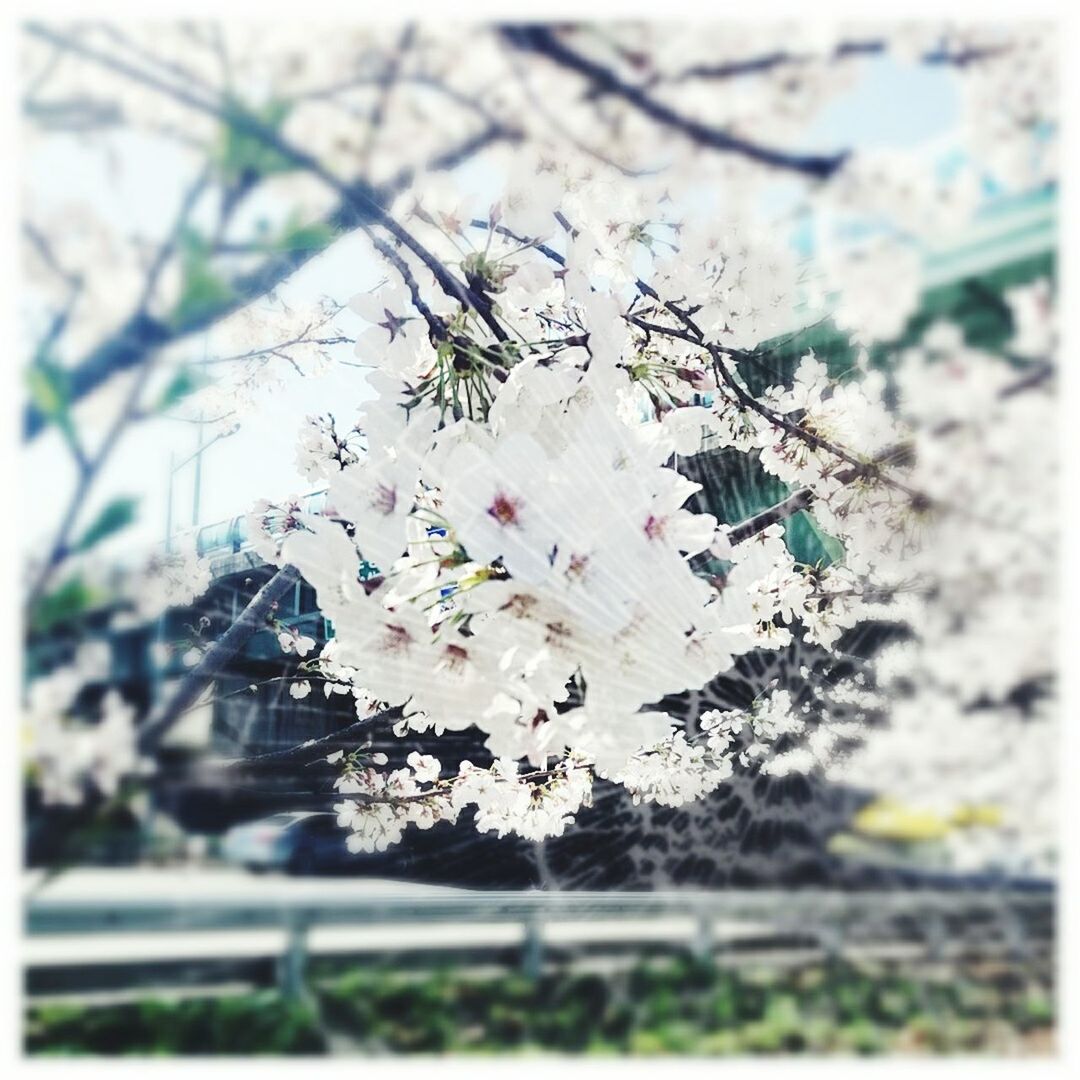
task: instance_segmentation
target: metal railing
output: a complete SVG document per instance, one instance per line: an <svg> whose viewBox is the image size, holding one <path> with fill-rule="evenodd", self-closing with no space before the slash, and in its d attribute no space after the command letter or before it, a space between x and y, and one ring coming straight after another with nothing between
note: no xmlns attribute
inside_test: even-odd
<svg viewBox="0 0 1080 1080"><path fill-rule="evenodd" d="M749 890L702 892L440 892L427 895L342 896L314 899L305 896L221 897L195 902L163 899L111 898L105 900L35 897L25 904L25 930L28 935L81 935L114 932L222 931L284 928L286 944L277 964L280 987L290 996L301 992L308 955L308 934L313 927L349 925L376 926L461 923L518 924L522 929L521 961L527 975L538 976L545 958L545 928L568 922L617 924L629 920L657 920L673 916L691 919L696 931L686 943L698 955L709 955L724 942L715 927L743 923L767 927L766 940L812 939L826 956L839 956L853 943L915 941L934 959L966 950L1022 955L1053 940L1054 893L1004 890L971 892L917 890L869 892Z"/></svg>

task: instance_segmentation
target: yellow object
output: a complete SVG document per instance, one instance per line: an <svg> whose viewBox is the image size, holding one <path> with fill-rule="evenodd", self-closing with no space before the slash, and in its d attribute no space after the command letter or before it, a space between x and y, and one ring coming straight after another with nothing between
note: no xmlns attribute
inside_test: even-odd
<svg viewBox="0 0 1080 1080"><path fill-rule="evenodd" d="M882 798L863 808L852 818L852 825L855 831L863 835L880 839L904 841L927 841L940 839L948 833L950 826L948 821L931 812L908 808L892 800Z"/></svg>
<svg viewBox="0 0 1080 1080"><path fill-rule="evenodd" d="M969 804L958 807L951 816L950 821L955 827L992 826L999 826L1002 821L1002 814L999 807L989 804Z"/></svg>

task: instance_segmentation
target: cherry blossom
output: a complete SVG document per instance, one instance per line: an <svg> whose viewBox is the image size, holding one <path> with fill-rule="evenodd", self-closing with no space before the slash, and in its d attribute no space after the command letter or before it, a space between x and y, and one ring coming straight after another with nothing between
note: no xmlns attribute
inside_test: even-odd
<svg viewBox="0 0 1080 1080"><path fill-rule="evenodd" d="M1053 710L1017 702L1052 677L1056 551L1053 368L1058 341L1051 281L1026 282L1003 296L1014 334L1001 348L973 348L952 322L912 323L927 291L926 256L943 235L972 225L985 187L1027 191L1054 179L1057 114L1051 35L1036 27L901 25L655 27L626 21L597 32L582 25L410 29L402 40L385 28L229 29L240 130L267 153L252 185L287 204L330 234L350 221L380 274L340 282L347 304L250 303L302 262L295 251L266 266L267 238L252 243L225 213L214 237L200 233L201 188L183 218L188 264L168 259L147 284L134 251L78 208L29 205L55 232L60 264L117 269L72 299L77 328L63 346L80 354L105 334L111 292L176 345L193 264L216 285L215 339L238 367L187 402L225 424L283 382L282 357L303 377L332 365L327 349L348 343L368 373L368 401L330 401L297 432L296 471L327 494L317 514L295 497L255 505L247 518L254 551L272 564L299 570L334 632L326 646L271 618L281 652L302 660L290 697L352 695L358 721L423 741L424 753L335 752L334 808L352 851L376 851L467 812L479 830L539 840L570 829L598 783L621 785L634 801L680 807L743 773L778 776L812 769L930 802L939 778L961 769L965 741L979 744L967 798L1000 800L1009 829L1021 830L1019 802L1004 789L1008 745L1023 743L1024 767L1045 786ZM857 86L865 66L885 57L946 71L963 114L954 147L799 152L810 124ZM107 696L98 728L76 731L62 753L82 676L63 669L31 682L25 697L40 729L32 756L49 799L75 800L86 783L109 795L136 765L128 706ZM74 39L39 27L28 50L39 64L54 47L87 62L57 65L56 91L102 93L144 131L213 146L234 129L207 104L193 125L175 92L151 109L111 65L89 63L109 35L91 27ZM681 712L675 708L754 655L777 655L797 643L820 647L830 662L794 687L772 686L745 708ZM146 617L195 599L210 577L190 547L155 560L156 586L134 594ZM444 763L439 736L475 728L491 764ZM851 630L890 625L897 637L876 656L851 656ZM712 460L733 489L722 498L688 475L696 459ZM63 287L38 242L31 270L52 303ZM843 340L818 349L788 345L820 319ZM195 50L189 71L210 88L220 76L211 49ZM496 195L447 164L474 155ZM1049 858L1043 807L1024 858ZM818 555L799 549L798 529L812 532ZM197 674L207 641L183 654ZM245 295L257 269L271 284Z"/></svg>

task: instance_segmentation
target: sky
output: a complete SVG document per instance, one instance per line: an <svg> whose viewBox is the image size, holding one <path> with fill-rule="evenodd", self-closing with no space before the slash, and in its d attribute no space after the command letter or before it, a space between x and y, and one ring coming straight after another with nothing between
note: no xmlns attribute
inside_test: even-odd
<svg viewBox="0 0 1080 1080"><path fill-rule="evenodd" d="M203 451L198 524L207 524L245 512L257 498L280 499L312 489L295 470L295 436L305 416L331 410L347 421L368 394L363 370L334 364L330 375L302 378L284 367L282 389L263 395L258 409L246 415L240 431ZM945 68L903 65L886 57L865 67L865 75L850 92L828 105L806 133L805 145L825 151L851 146L914 146L946 139L956 123L958 108L955 80ZM70 197L71 187L128 232L160 233L160 222L172 219L184 170L160 146L136 134L122 135L115 144L125 163L120 179L72 140L24 157L35 195L45 201ZM108 500L123 493L139 497L139 519L114 545L115 553L143 551L163 541L169 512L170 460L183 461L196 451L198 432L191 423L163 420L142 423L125 436L86 507L86 520ZM283 300L305 307L324 293L342 302L379 282L385 271L360 236L351 234L308 263L278 290ZM67 452L54 432L39 438L25 451L24 536L31 544L51 535L61 509L61 494L69 491L74 478ZM179 530L193 525L193 463L175 472L172 485L172 525ZM481 162L461 171L464 186L494 192L499 179ZM345 310L337 321L342 332L354 336L365 328L361 319ZM206 346L201 336L188 341L188 359L199 360ZM786 198L784 184L777 184L764 202L780 206ZM335 355L350 360L351 346L338 346Z"/></svg>

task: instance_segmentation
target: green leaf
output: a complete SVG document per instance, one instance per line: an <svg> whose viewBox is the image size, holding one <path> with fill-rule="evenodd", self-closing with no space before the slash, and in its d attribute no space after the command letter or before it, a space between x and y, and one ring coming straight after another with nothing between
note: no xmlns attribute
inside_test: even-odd
<svg viewBox="0 0 1080 1080"><path fill-rule="evenodd" d="M43 632L58 624L69 622L90 610L104 598L104 594L90 586L80 574L76 574L55 589L38 600L28 618L28 624L35 632Z"/></svg>
<svg viewBox="0 0 1080 1080"><path fill-rule="evenodd" d="M182 326L199 318L209 312L214 312L229 303L233 296L232 286L217 274L211 265L207 245L197 233L190 231L181 239L182 255L182 284L180 297L171 317L175 325Z"/></svg>
<svg viewBox="0 0 1080 1080"><path fill-rule="evenodd" d="M30 366L27 372L27 380L30 396L33 403L47 420L56 424L78 458L81 454L70 410L71 400L68 371L45 356L39 356Z"/></svg>
<svg viewBox="0 0 1080 1080"><path fill-rule="evenodd" d="M27 370L27 379L31 400L43 415L54 420L66 413L70 403L67 374L60 366L44 358L39 358Z"/></svg>
<svg viewBox="0 0 1080 1080"><path fill-rule="evenodd" d="M320 221L304 224L294 212L290 217L275 245L277 249L285 252L315 250L322 250L334 239L334 232L328 225Z"/></svg>
<svg viewBox="0 0 1080 1080"><path fill-rule="evenodd" d="M295 163L255 134L244 130L244 119L249 118L276 132L280 129L290 110L289 102L271 101L260 109L252 110L235 100L226 109L227 118L222 130L220 146L217 155L221 169L227 181L231 182L256 180L264 176L296 169Z"/></svg>
<svg viewBox="0 0 1080 1080"><path fill-rule="evenodd" d="M130 497L119 497L108 503L86 529L73 547L73 551L78 552L86 551L95 546L108 537L126 527L134 520L137 500Z"/></svg>
<svg viewBox="0 0 1080 1080"><path fill-rule="evenodd" d="M208 379L200 369L186 365L178 369L153 407L153 411L160 413L165 412L171 408L185 397L207 385Z"/></svg>

